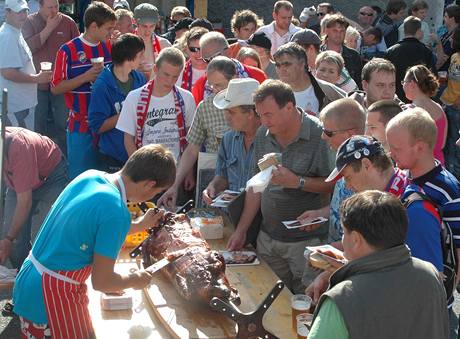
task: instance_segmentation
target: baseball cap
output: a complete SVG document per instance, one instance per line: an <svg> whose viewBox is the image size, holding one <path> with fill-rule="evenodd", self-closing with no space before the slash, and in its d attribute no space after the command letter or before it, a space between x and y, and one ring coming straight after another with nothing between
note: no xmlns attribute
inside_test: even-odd
<svg viewBox="0 0 460 339"><path fill-rule="evenodd" d="M205 28L209 31L214 31L212 23L208 20L203 18L197 18L191 23L189 27L190 29L194 27L201 27Z"/></svg>
<svg viewBox="0 0 460 339"><path fill-rule="evenodd" d="M113 4L114 11L115 10L119 8L123 8L129 10L130 10L130 6L127 0L115 0Z"/></svg>
<svg viewBox="0 0 460 339"><path fill-rule="evenodd" d="M272 45L270 40L264 32L256 32L247 40L247 44L257 46L266 49L271 50Z"/></svg>
<svg viewBox="0 0 460 339"><path fill-rule="evenodd" d="M174 26L174 30L177 31L183 29L188 29L190 25L193 21L193 19L189 17L187 17L180 19Z"/></svg>
<svg viewBox="0 0 460 339"><path fill-rule="evenodd" d="M154 5L147 3L143 3L141 4L140 4L134 8L134 17L137 23L140 24L151 23L155 23L159 22L159 13L158 9Z"/></svg>
<svg viewBox="0 0 460 339"><path fill-rule="evenodd" d="M308 21L309 18L315 16L316 14L316 10L315 6L310 6L312 7L305 7L301 13L299 17L299 21L304 23Z"/></svg>
<svg viewBox="0 0 460 339"><path fill-rule="evenodd" d="M215 96L213 100L214 106L220 109L226 109L239 106L246 105L254 105L253 94L259 87L259 83L257 80L250 78L238 78L230 80L227 89L221 91Z"/></svg>
<svg viewBox="0 0 460 339"><path fill-rule="evenodd" d="M5 3L5 9L9 9L13 11L14 12L18 13L25 9L29 10L29 8L27 2L24 0L6 0Z"/></svg>
<svg viewBox="0 0 460 339"><path fill-rule="evenodd" d="M305 45L310 44L319 45L321 44L321 40L317 33L314 31L310 29L304 29L297 32L291 37L290 41L293 42L297 43L301 45Z"/></svg>
<svg viewBox="0 0 460 339"><path fill-rule="evenodd" d="M351 137L341 144L337 152L336 159L336 166L325 181L326 182L334 182L338 180L342 177L342 172L346 166L354 161L370 157L377 154L384 154L385 151L381 144L377 139L367 136L356 135Z"/></svg>

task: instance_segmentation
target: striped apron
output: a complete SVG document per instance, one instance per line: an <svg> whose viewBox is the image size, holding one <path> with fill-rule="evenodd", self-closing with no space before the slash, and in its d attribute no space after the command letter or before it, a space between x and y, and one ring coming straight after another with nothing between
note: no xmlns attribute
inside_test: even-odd
<svg viewBox="0 0 460 339"><path fill-rule="evenodd" d="M42 289L44 297L44 301L48 318L48 323L51 333L53 339L57 339L64 338L68 339L73 338L83 339L90 338L95 338L90 315L88 309L88 304L87 287L85 283L92 271L92 266L89 265L78 270L70 271L52 271L40 264L30 251L29 259L33 264L42 277Z"/></svg>

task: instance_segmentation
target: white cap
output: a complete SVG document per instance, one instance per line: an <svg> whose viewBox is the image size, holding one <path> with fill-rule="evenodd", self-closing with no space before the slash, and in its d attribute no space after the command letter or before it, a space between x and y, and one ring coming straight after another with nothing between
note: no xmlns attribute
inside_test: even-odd
<svg viewBox="0 0 460 339"><path fill-rule="evenodd" d="M238 78L230 80L227 88L216 95L213 100L214 106L220 109L226 109L239 106L246 105L254 105L253 94L257 90L259 86L259 82L257 80L250 78Z"/></svg>
<svg viewBox="0 0 460 339"><path fill-rule="evenodd" d="M21 12L21 11L26 9L29 10L29 8L27 2L24 0L6 0L5 3L5 9L9 9L17 13Z"/></svg>

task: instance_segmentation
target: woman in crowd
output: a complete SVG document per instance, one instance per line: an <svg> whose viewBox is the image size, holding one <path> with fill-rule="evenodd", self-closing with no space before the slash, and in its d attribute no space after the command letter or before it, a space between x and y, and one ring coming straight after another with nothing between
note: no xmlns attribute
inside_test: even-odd
<svg viewBox="0 0 460 339"><path fill-rule="evenodd" d="M425 65L418 65L412 67L407 70L405 77L402 83L405 94L408 99L412 101L412 105L420 107L426 110L431 116L435 122L437 127L437 138L434 150L434 157L444 165L444 156L442 150L445 144L447 133L447 119L445 114L440 105L431 99L436 93L438 89L438 81L432 72Z"/></svg>
<svg viewBox="0 0 460 339"><path fill-rule="evenodd" d="M334 51L328 50L320 53L316 58L315 64L316 74L315 72L317 78L328 82L334 84L343 90L348 93L358 89L358 87L355 82L350 76L346 70L344 66L344 60L342 56L338 53Z"/></svg>
<svg viewBox="0 0 460 339"><path fill-rule="evenodd" d="M247 47L242 47L239 52L236 59L246 65L247 65L261 69L262 69L261 65L261 61L259 55L254 49Z"/></svg>
<svg viewBox="0 0 460 339"><path fill-rule="evenodd" d="M444 24L447 29L447 31L440 37L433 36L436 44L434 51L437 59L436 66L437 70L442 71L447 71L450 63L450 58L454 51L451 45L451 40L455 29L459 26L460 22L460 6L455 4L451 4L445 8L444 17Z"/></svg>

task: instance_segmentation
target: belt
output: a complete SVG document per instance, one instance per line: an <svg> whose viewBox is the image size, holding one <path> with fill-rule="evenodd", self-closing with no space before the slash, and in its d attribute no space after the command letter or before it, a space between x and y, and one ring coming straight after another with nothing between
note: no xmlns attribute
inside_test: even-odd
<svg viewBox="0 0 460 339"><path fill-rule="evenodd" d="M73 284L78 285L80 285L80 283L63 275L49 269L44 266L33 256L32 252L31 250L28 256L28 257L38 272L42 275L45 273L59 280Z"/></svg>

